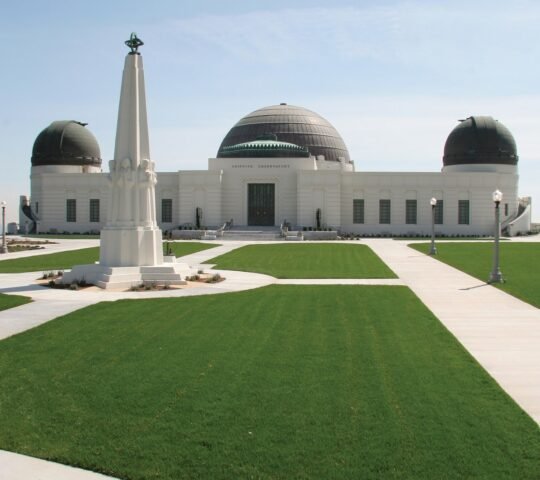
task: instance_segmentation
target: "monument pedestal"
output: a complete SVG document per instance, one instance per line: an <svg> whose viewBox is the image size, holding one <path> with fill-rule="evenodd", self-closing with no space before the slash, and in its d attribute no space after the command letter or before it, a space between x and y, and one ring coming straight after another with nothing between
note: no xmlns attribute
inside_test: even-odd
<svg viewBox="0 0 540 480"><path fill-rule="evenodd" d="M163 264L163 260L162 231L155 227L142 227L138 226L129 228L107 226L101 231L100 248L100 264L112 267L122 267L159 265Z"/></svg>
<svg viewBox="0 0 540 480"><path fill-rule="evenodd" d="M81 265L75 266L70 272L65 272L61 282L64 284L79 283L84 282L88 284L92 284L104 289L127 289L144 284L169 285L185 285L186 281L181 279L192 275L192 270L186 263L166 263L161 265L151 266L117 267L104 266L96 263L91 265Z"/></svg>

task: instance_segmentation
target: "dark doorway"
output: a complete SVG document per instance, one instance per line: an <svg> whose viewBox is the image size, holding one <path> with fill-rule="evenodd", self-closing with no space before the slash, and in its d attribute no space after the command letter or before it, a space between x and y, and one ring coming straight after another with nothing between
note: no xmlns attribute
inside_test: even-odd
<svg viewBox="0 0 540 480"><path fill-rule="evenodd" d="M275 221L274 207L275 203L275 184L267 184L257 183L255 184L248 184L248 226L275 226Z"/></svg>

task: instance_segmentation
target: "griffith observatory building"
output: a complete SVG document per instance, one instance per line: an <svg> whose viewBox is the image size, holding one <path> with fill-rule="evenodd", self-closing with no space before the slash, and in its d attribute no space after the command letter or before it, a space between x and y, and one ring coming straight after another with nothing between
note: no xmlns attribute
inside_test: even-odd
<svg viewBox="0 0 540 480"><path fill-rule="evenodd" d="M291 229L330 228L345 233L365 235L425 235L430 234L433 214L436 233L446 235L492 235L494 230L494 208L491 193L498 188L504 195L500 210L503 230L512 235L529 232L531 220L531 198L519 198L518 154L515 141L510 131L501 123L489 116L471 116L451 130L445 144L441 168L434 164L434 172L381 172L357 171L341 135L325 118L305 108L283 103L258 109L240 119L225 135L215 157L208 159L207 169L156 173L155 202L157 225L164 231L171 231L187 225L202 225L208 228L217 228L230 221L236 227L278 227L286 221ZM43 233L68 232L98 232L106 225L110 191L108 165L103 163L98 142L84 123L71 120L54 121L37 136L32 149L30 196L21 196L20 230ZM432 211L431 198L438 200Z"/></svg>

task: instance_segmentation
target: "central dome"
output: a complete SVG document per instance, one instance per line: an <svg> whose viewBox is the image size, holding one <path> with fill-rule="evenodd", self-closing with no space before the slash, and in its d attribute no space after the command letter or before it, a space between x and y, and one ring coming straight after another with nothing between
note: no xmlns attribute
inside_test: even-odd
<svg viewBox="0 0 540 480"><path fill-rule="evenodd" d="M325 119L316 113L304 108L285 104L280 104L259 109L245 116L234 125L222 141L217 154L218 158L227 156L226 147L255 141L263 135L274 134L279 142L284 142L306 148L312 156L324 155L325 159L331 161L339 161L340 156L350 163L350 156L343 140L335 128Z"/></svg>

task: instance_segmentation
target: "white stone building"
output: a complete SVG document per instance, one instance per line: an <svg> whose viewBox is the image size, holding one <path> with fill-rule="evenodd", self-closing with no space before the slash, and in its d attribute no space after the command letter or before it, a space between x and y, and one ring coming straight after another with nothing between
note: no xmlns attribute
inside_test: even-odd
<svg viewBox="0 0 540 480"><path fill-rule="evenodd" d="M438 199L434 210L436 233L448 235L489 235L493 233L494 211L492 192L498 188L505 195L501 205L502 226L511 234L530 231L531 207L529 198L519 199L516 144L509 130L491 117L475 116L462 121L451 131L444 147L442 170L430 172L378 172L356 171L342 138L332 125L316 113L303 108L282 104L260 109L242 118L226 135L215 158L209 158L207 170L157 173L156 199L158 224L165 231L187 224L217 227L231 220L236 227L277 227L286 220L294 228L333 228L342 232L369 235L430 234L432 218L431 198ZM105 225L109 191L108 172L103 172L99 147L95 138L83 124L72 121L59 121L53 123L39 134L33 147L30 197L21 197L20 227L44 232L98 232Z"/></svg>

